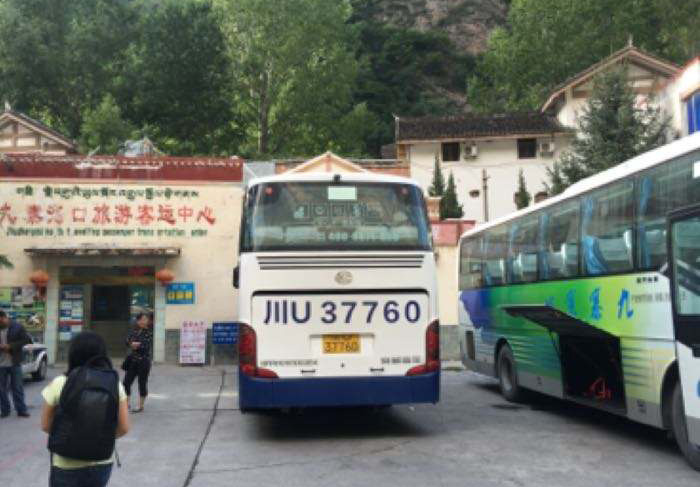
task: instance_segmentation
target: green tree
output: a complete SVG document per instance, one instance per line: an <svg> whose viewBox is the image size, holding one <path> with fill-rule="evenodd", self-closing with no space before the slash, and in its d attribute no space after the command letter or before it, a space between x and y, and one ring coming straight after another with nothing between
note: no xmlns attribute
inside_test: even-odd
<svg viewBox="0 0 700 487"><path fill-rule="evenodd" d="M688 26L689 36L698 37L697 30L698 8L686 18L669 17L660 4L670 0L620 0L613 2L606 0L513 0L508 16L508 26L494 30L490 36L488 50L478 62L477 75L471 77L467 84L468 100L478 111L492 111L501 109L518 110L535 109L542 103L552 87L625 46L631 36L638 47L682 63L688 58L678 50L674 32L682 25ZM674 6L664 9L668 11L678 10ZM690 0L697 6L697 0Z"/></svg>
<svg viewBox="0 0 700 487"><path fill-rule="evenodd" d="M131 135L134 130L133 126L122 118L122 113L111 94L106 94L100 104L93 110L88 109L84 115L79 144L82 152L90 152L96 150L102 154L115 154L120 147Z"/></svg>
<svg viewBox="0 0 700 487"><path fill-rule="evenodd" d="M561 166L558 162L554 162L552 168L547 170L549 181L548 183L545 183L545 188L547 192L548 196L550 196L562 193L566 189L567 185L563 174Z"/></svg>
<svg viewBox="0 0 700 487"><path fill-rule="evenodd" d="M521 209L525 208L529 205L532 200L532 195L528 192L524 176L523 169L520 169L518 177L518 189L515 195L515 202L517 209Z"/></svg>
<svg viewBox="0 0 700 487"><path fill-rule="evenodd" d="M440 202L440 219L453 218L462 218L463 214L463 208L458 200L454 178L451 172L448 179L447 187L443 196Z"/></svg>
<svg viewBox="0 0 700 487"><path fill-rule="evenodd" d="M0 255L0 268L12 268L14 267L10 260L4 255Z"/></svg>
<svg viewBox="0 0 700 487"><path fill-rule="evenodd" d="M435 157L433 177L431 185L428 190L429 195L434 197L443 195L445 190L444 182L444 178L442 172L438 155L436 153Z"/></svg>
<svg viewBox="0 0 700 487"><path fill-rule="evenodd" d="M356 127L358 116L368 113L355 107L353 94L358 68L354 55L356 40L355 32L346 25L351 12L346 0L219 0L223 16L234 80L234 103L240 110L246 133L244 152L258 155L313 154L331 147L334 141L342 140L343 118L351 112L352 125Z"/></svg>
<svg viewBox="0 0 700 487"><path fill-rule="evenodd" d="M614 166L628 159L666 143L666 135L669 129L669 121L653 103L649 103L644 107L639 107L636 102L635 95L630 88L626 69L616 69L603 74L595 79L593 92L579 118L580 132L573 142L569 150L562 155L554 168L548 170L550 180L548 189L551 194L582 179Z"/></svg>
<svg viewBox="0 0 700 487"><path fill-rule="evenodd" d="M139 11L135 37L128 53L128 65L119 80L117 100L122 107L125 118L140 128L148 127L148 135L165 153L180 155L229 153L238 147L240 132L232 108L230 66L227 51L227 45L218 13L210 0L138 0L133 7Z"/></svg>
<svg viewBox="0 0 700 487"><path fill-rule="evenodd" d="M125 54L131 38L134 11L126 0L1 0L0 5L0 95L12 103L16 109L27 112L72 137L78 137L85 110L99 104L105 92L112 92L114 83L124 68Z"/></svg>
<svg viewBox="0 0 700 487"><path fill-rule="evenodd" d="M394 141L394 115L413 116L457 114L465 108L464 89L464 79L474 70L475 58L457 49L445 33L440 31L422 31L389 25L382 19L377 0L352 0L353 14L350 20L350 26L359 32L359 44L356 51L360 72L354 96L357 101L365 103L378 120L377 130L366 139L367 151L375 155L379 154L381 145Z"/></svg>

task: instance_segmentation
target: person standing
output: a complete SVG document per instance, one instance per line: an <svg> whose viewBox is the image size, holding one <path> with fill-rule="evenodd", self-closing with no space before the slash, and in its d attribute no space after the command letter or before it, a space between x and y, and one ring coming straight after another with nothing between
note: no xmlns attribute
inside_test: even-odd
<svg viewBox="0 0 700 487"><path fill-rule="evenodd" d="M0 417L4 418L10 415L11 409L8 394L8 384L11 389L14 406L19 417L28 418L30 415L27 410L24 398L22 363L23 347L33 341L22 325L15 321L11 321L5 311L0 310Z"/></svg>
<svg viewBox="0 0 700 487"><path fill-rule="evenodd" d="M49 435L48 447L51 452L51 468L49 482L50 487L84 486L105 487L111 476L116 439L127 434L130 428L126 393L106 354L106 346L104 340L94 332L83 331L72 338L68 356L68 371L54 379L41 393L45 401L42 413L41 429Z"/></svg>
<svg viewBox="0 0 700 487"><path fill-rule="evenodd" d="M145 313L139 313L136 318L136 325L130 332L127 338L126 343L130 350L130 354L126 361L127 365L124 381L124 387L129 398L129 404L131 404L131 387L135 379L138 378L139 396L139 407L132 411L136 413L143 411L146 398L148 394L148 380L151 367L151 359L153 335L151 329L151 320L149 315Z"/></svg>

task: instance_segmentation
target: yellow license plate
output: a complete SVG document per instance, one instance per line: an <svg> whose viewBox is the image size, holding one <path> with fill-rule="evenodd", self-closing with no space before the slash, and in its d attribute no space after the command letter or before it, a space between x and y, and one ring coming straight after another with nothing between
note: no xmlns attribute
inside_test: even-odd
<svg viewBox="0 0 700 487"><path fill-rule="evenodd" d="M322 339L323 347L323 354L329 354L360 353L361 348L360 345L360 338L359 334L348 334L346 335L323 335Z"/></svg>

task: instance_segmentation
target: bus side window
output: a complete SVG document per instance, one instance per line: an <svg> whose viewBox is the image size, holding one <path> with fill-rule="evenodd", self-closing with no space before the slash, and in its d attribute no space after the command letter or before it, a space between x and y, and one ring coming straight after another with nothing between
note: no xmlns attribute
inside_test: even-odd
<svg viewBox="0 0 700 487"><path fill-rule="evenodd" d="M483 280L482 273L483 261L481 253L481 237L473 237L463 241L460 251L460 290L477 289L483 287Z"/></svg>
<svg viewBox="0 0 700 487"><path fill-rule="evenodd" d="M484 267L484 281L486 286L495 286L505 284L506 280L506 269L508 238L508 228L505 224L500 226L488 229L484 234L484 241L483 249L485 262Z"/></svg>
<svg viewBox="0 0 700 487"><path fill-rule="evenodd" d="M520 283L537 281L538 274L538 217L535 215L530 215L513 222L510 229L508 261L508 283Z"/></svg>
<svg viewBox="0 0 700 487"><path fill-rule="evenodd" d="M637 204L637 236L638 246L637 261L640 269L658 270L667 262L666 238L666 228L667 214L673 210L697 202L697 196L693 199L693 186L700 186L700 180L694 181L692 163L698 158L696 153L692 159L686 156L672 163L645 171L638 179Z"/></svg>
<svg viewBox="0 0 700 487"><path fill-rule="evenodd" d="M579 219L580 209L579 200L575 199L542 215L540 223L541 256L540 263L540 275L543 280L557 279L575 277L579 275L578 255L579 241Z"/></svg>
<svg viewBox="0 0 700 487"><path fill-rule="evenodd" d="M582 231L581 244L585 274L590 275L600 275L617 272L625 272L633 269L634 189L633 181L625 181L621 183L611 185L583 197L582 204Z"/></svg>

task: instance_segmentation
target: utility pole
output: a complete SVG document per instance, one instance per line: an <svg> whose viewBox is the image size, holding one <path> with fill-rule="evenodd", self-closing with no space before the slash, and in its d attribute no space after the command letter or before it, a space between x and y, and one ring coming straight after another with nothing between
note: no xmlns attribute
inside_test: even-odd
<svg viewBox="0 0 700 487"><path fill-rule="evenodd" d="M487 174L486 169L482 169L482 183L483 205L484 221L487 222L489 221L488 204L488 181L489 177Z"/></svg>

